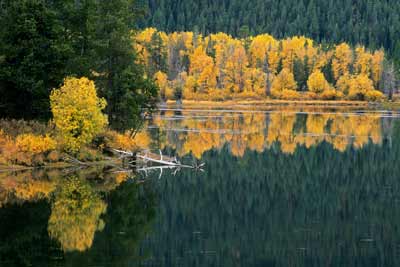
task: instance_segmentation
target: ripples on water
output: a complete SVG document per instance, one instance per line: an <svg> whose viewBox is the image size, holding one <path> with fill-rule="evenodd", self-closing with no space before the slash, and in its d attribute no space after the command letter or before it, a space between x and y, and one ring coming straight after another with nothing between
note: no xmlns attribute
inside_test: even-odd
<svg viewBox="0 0 400 267"><path fill-rule="evenodd" d="M142 145L180 156L183 162L201 161L206 163L203 173L185 169L176 173L165 171L159 180L159 173L140 174L132 178L103 169L77 171L73 170L0 173L0 266L280 266L400 266L400 233L398 225L400 218L400 163L400 114L396 112L334 109L266 109L262 112L241 107L237 109L183 109L171 107L163 109L150 120L138 137Z"/></svg>

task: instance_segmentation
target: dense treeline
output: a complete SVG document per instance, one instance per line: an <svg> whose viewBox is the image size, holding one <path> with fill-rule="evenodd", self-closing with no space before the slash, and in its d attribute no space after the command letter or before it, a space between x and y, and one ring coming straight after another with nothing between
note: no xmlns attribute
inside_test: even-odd
<svg viewBox="0 0 400 267"><path fill-rule="evenodd" d="M139 12L139 6L132 0L107 1L85 0L81 1L69 0L64 1L34 0L6 0L0 2L0 112L0 117L13 117L33 119L42 118L46 119L50 117L49 95L52 89L60 86L67 76L84 77L94 80L99 91L100 96L105 98L108 104L106 110L111 126L118 128L123 128L132 126L136 123L141 109L148 106L157 92L155 84L151 80L144 77L143 68L135 63L136 53L132 47L131 38Z"/></svg>
<svg viewBox="0 0 400 267"><path fill-rule="evenodd" d="M295 36L283 39L276 39L268 34L263 34L252 37L235 38L224 33L220 33L204 36L195 32L176 32L168 34L158 31L154 28L147 28L136 36L136 46L140 55L139 59L146 67L147 73L155 78L160 88L160 94L163 99L206 99L221 100L234 97L270 97L284 99L325 99L378 100L383 98L383 93L387 94L390 99L396 87L395 82L395 76L393 64L387 61L383 50L369 50L360 45L352 47L346 43L334 45L318 44L312 39L301 36Z"/></svg>
<svg viewBox="0 0 400 267"><path fill-rule="evenodd" d="M340 42L346 41L354 45L363 44L372 49L383 47L400 62L400 2L396 0L372 0L364 1L342 0L301 0L297 1L287 0L221 0L207 1L185 0L145 0L149 15L141 22L141 26L146 27L152 26L169 32L178 31L192 31L196 30L204 34L220 32L225 32L237 36L243 36L247 34L258 34L267 32L279 38L296 35L305 35L318 41Z"/></svg>

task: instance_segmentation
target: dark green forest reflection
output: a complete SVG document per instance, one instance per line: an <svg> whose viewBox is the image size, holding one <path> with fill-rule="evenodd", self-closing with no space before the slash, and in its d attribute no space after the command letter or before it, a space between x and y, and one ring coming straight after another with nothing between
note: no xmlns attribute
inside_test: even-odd
<svg viewBox="0 0 400 267"><path fill-rule="evenodd" d="M159 180L159 173L140 174L132 180L125 175L113 175L101 168L94 173L87 170L71 173L52 172L40 170L28 173L0 174L0 266L76 267L101 266L287 266L400 266L400 120L393 114L375 114L353 113L342 116L335 113L310 115L277 112L269 114L225 114L221 116L192 114L190 118L174 112L174 118L156 117L152 122L159 127L149 127L142 136L147 144L164 149L165 154L182 155L182 163L205 162L204 172L185 169L175 173L165 171ZM210 124L210 116L218 121L217 126ZM210 132L213 126L219 131ZM165 119L162 125L156 121ZM197 143L199 150L193 150Z"/></svg>
<svg viewBox="0 0 400 267"><path fill-rule="evenodd" d="M146 261L146 266L400 266L400 260L400 163L400 133L397 122L392 139L384 139L380 145L375 145L371 141L359 149L350 147L342 152L334 149L332 144L324 142L306 149L304 145L297 148L292 154L282 153L278 143L261 153L247 149L242 157L233 157L227 144L220 150L207 151L201 159L206 163L205 174L186 172L162 179L159 185L160 199L160 212L156 229L146 248L153 252L153 259Z"/></svg>

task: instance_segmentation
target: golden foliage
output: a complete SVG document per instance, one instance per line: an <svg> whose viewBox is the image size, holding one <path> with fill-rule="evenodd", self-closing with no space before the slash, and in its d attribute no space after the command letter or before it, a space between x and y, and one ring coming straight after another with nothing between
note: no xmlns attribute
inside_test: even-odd
<svg viewBox="0 0 400 267"><path fill-rule="evenodd" d="M102 112L106 105L105 100L97 97L96 89L93 81L84 77L79 79L75 78L66 78L62 87L58 89L53 90L50 97L50 102L55 124L62 137L65 147L68 151L75 152L79 151L82 145L90 143L96 134L100 133L107 124L107 118Z"/></svg>
<svg viewBox="0 0 400 267"><path fill-rule="evenodd" d="M163 100L169 99L173 99L174 96L172 88L170 87L168 79L166 74L160 71L159 71L155 73L154 78L154 79L156 83L160 89L160 95Z"/></svg>
<svg viewBox="0 0 400 267"><path fill-rule="evenodd" d="M326 80L323 74L320 70L315 70L309 77L307 83L308 89L313 92L317 93L321 93L327 90L331 90L333 88L332 87Z"/></svg>
<svg viewBox="0 0 400 267"><path fill-rule="evenodd" d="M351 64L353 59L351 58L353 57L351 49L348 44L344 43L343 43L335 47L334 57L332 63L332 67L334 76L337 81L341 76L346 75L349 73L349 69L350 65Z"/></svg>
<svg viewBox="0 0 400 267"><path fill-rule="evenodd" d="M369 91L373 91L375 90L373 84L373 82L365 75L361 74L352 77L349 82L349 88L348 97L351 99L360 100L364 100L365 94Z"/></svg>
<svg viewBox="0 0 400 267"><path fill-rule="evenodd" d="M30 134L25 134L17 136L16 141L16 147L17 145L19 151L24 152L36 154L43 153L52 150L56 149L56 141L47 135L48 136L37 136Z"/></svg>
<svg viewBox="0 0 400 267"><path fill-rule="evenodd" d="M351 47L345 43L328 47L324 45L315 44L312 40L303 36L296 36L279 40L268 34L262 34L244 39L237 39L223 33L212 34L208 36L196 35L190 32L176 32L167 34L152 28L147 28L137 35L138 50L146 66L152 63L147 59L149 53L146 49L151 43L153 33L159 33L166 49L170 80L164 75L156 74L155 78L161 90L162 99L174 99L182 94L182 98L193 100L223 100L237 98L258 98L269 97L268 92L275 98L294 99L300 98L305 99L326 99L339 98L352 99L353 96L347 97L352 77L363 74L373 81L373 87L378 88L381 84L384 55L384 51L367 51L363 46ZM308 93L292 93L298 89L289 79L286 85L281 78L274 78L283 72L296 73L297 82L303 87L304 80L307 80ZM335 84L337 90L341 92L334 94L332 86L326 81L328 68L332 69L334 81L329 81ZM290 90L283 94L283 89ZM317 93L316 97L309 92Z"/></svg>
<svg viewBox="0 0 400 267"><path fill-rule="evenodd" d="M293 95L293 94L297 89L297 84L294 78L294 76L292 72L290 72L290 70L286 68L284 68L274 79L272 83L271 92L271 94L275 97L281 97L285 92L285 95Z"/></svg>
<svg viewBox="0 0 400 267"><path fill-rule="evenodd" d="M58 192L52 205L52 210L48 224L48 231L51 237L59 241L62 247L65 252L78 251L84 251L90 248L92 244L95 232L104 228L104 223L100 218L101 214L105 213L107 206L86 182L82 181L75 177L71 177L64 182L60 188L60 192Z"/></svg>

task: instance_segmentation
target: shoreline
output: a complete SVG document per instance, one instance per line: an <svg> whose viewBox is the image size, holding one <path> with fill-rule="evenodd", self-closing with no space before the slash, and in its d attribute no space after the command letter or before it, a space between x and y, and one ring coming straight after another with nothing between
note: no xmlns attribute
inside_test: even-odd
<svg viewBox="0 0 400 267"><path fill-rule="evenodd" d="M224 101L202 100L197 101L195 100L182 100L181 104L173 100L169 100L162 104L159 104L159 107L166 106L175 106L186 105L190 107L194 106L213 107L226 107L245 106L259 108L260 105L266 107L306 107L333 108L337 107L342 108L359 108L359 107L375 109L378 108L386 108L391 109L400 108L400 102L387 102L389 101L381 102L353 101L347 100L328 100L330 101L322 100L273 100L269 99L261 100L228 100Z"/></svg>

